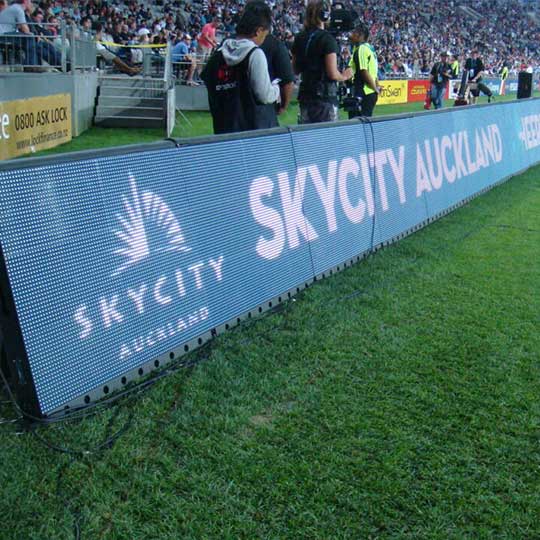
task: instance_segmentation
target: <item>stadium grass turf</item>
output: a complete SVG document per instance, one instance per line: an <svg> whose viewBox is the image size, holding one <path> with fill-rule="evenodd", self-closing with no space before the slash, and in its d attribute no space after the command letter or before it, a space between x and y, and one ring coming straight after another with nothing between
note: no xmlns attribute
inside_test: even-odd
<svg viewBox="0 0 540 540"><path fill-rule="evenodd" d="M39 152L33 155L47 155L75 151L158 141L164 138L163 130L153 129L129 129L92 127L78 137L69 142L54 148ZM213 134L210 112L194 111L185 111L184 116L177 114L175 129L172 136L176 138L186 138ZM418 111L423 111L423 102L394 105L382 105L375 108L375 116L404 113ZM281 125L297 125L298 103L293 103L287 112L280 119ZM498 102L515 100L515 94L496 98ZM340 119L347 119L347 114L340 109ZM487 103L487 98L483 96L479 98L479 103ZM453 102L448 99L445 103L446 108L451 107ZM540 91L534 94L540 98Z"/></svg>
<svg viewBox="0 0 540 540"><path fill-rule="evenodd" d="M13 424L0 426L0 497L2 504L2 539L64 539L78 537L96 539L439 539L540 539L540 359L540 166L500 186L439 221L330 278L316 284L273 312L224 334L197 355L208 360L163 379L136 401L124 403L84 421L37 430L37 435L54 445L88 451L125 425L125 431L112 447L96 454L70 455L50 450L30 433L17 434ZM0 416L11 417L11 407L3 403Z"/></svg>

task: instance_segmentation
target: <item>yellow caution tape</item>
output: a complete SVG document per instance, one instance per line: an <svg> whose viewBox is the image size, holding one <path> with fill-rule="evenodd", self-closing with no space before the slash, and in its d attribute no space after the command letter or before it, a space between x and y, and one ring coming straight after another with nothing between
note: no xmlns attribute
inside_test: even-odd
<svg viewBox="0 0 540 540"><path fill-rule="evenodd" d="M102 41L95 41L98 43L109 46L114 47L138 48L166 48L168 44L139 44L127 45L119 44L114 42Z"/></svg>

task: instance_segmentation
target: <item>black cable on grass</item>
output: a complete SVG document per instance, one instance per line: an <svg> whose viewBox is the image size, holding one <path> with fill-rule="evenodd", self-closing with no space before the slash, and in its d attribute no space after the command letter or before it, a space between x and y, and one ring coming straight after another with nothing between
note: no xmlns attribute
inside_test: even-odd
<svg viewBox="0 0 540 540"><path fill-rule="evenodd" d="M48 425L83 419L95 415L119 401L123 399L129 399L133 398L155 384L163 378L176 371L195 366L207 360L207 357L201 357L200 354L206 347L201 347L198 351L199 355L195 358L191 358L168 364L161 370L157 372L155 370L147 379L121 391L113 394L109 397L93 403L74 409L70 412L66 413L63 411L50 417L40 418L32 415L23 410L18 403L1 368L0 371L0 377L6 385L11 403L19 415L13 422L20 421L27 424L27 428L33 425Z"/></svg>
<svg viewBox="0 0 540 540"><path fill-rule="evenodd" d="M374 164L372 168L369 158L369 147L368 149L368 166L371 184L373 205L374 209L372 219L372 226L369 252L372 253L374 249L374 245L376 222L376 214L375 210L376 200L376 176ZM361 116L357 118L363 125L364 137L365 135L365 126L369 125L371 133L372 153L374 154L375 150L375 139L373 123L369 117ZM374 155L373 156L373 162L374 160ZM365 137L366 141L367 137Z"/></svg>
<svg viewBox="0 0 540 540"><path fill-rule="evenodd" d="M289 134L289 137L291 141L291 146L296 172L297 174L298 168L298 162L296 154L295 147L293 139L293 131L291 126L287 126L287 130ZM312 274L316 275L315 269L315 265L311 245L308 241L308 253L309 253L312 270ZM302 193L301 198L302 208L302 212L305 216L304 198ZM307 232L307 223L305 227L306 229L305 234L306 238L308 237ZM305 192L305 186L304 189Z"/></svg>
<svg viewBox="0 0 540 540"><path fill-rule="evenodd" d="M81 530L82 514L80 508L76 510L72 510L73 501L77 499L77 495L75 498L67 496L64 489L62 488L62 484L66 470L77 460L73 457L71 457L68 463L58 465L56 480L56 488L55 492L56 496L63 504L65 510L72 515L73 521L73 532L75 540L80 540L81 536Z"/></svg>
<svg viewBox="0 0 540 540"><path fill-rule="evenodd" d="M134 414L132 410L126 422L113 435L109 434L114 418L112 417L108 424L106 431L106 436L103 441L92 447L87 447L83 449L75 449L62 446L52 443L38 433L37 429L34 425L31 430L32 435L42 444L50 450L75 457L81 457L99 454L103 451L111 449L119 438L129 430L132 425Z"/></svg>
<svg viewBox="0 0 540 540"><path fill-rule="evenodd" d="M199 356L186 360L182 360L173 364L169 364L159 372L155 372L146 380L135 384L131 387L101 400L72 410L68 413L62 412L46 418L39 418L31 415L22 410L15 398L4 373L0 370L0 375L12 404L19 415L16 419L0 419L0 424L15 423L20 421L40 425L47 425L88 418L110 407L123 399L130 399L135 398L166 376L181 369L193 367L209 358ZM353 298L378 288L388 283L390 279L376 283L371 280L371 286L364 290L360 289L339 298L335 302ZM446 242L446 249L439 250L438 254L449 251L449 247L483 230L488 225L484 225L476 229L472 229L450 244ZM375 136L372 120L366 117L357 117L364 127L369 124L373 152L375 148ZM368 164L370 171L370 178L374 206L376 203L376 172L369 162L368 156ZM372 217L372 224L370 249L366 252L368 256L374 253L374 244L376 221L376 212ZM98 446L98 450L107 444L111 444L126 430L120 429L116 434ZM277 305L267 312L271 313L285 311L290 304L286 302ZM72 453L70 449L50 445L51 448L64 453ZM245 327L250 324L255 324L255 319L244 319L241 324ZM313 270L314 268L313 253L309 250ZM296 167L298 166L293 144L293 155ZM84 451L74 451L78 455L84 455ZM289 133L292 139L292 129L288 128ZM421 257L415 257L412 262L414 263ZM206 347L202 346L198 351L199 353ZM394 281L396 275L391 277ZM537 232L535 229L530 232Z"/></svg>

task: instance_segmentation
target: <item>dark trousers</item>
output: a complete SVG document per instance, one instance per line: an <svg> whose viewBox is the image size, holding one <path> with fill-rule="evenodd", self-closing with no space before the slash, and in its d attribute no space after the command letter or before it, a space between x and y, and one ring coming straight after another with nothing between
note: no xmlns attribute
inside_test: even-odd
<svg viewBox="0 0 540 540"><path fill-rule="evenodd" d="M371 117L378 99L378 94L374 92L370 94L362 96L361 107L359 112L349 112L349 119L362 116L363 117Z"/></svg>
<svg viewBox="0 0 540 540"><path fill-rule="evenodd" d="M300 102L300 107L299 124L317 123L326 122L333 122L338 120L338 106L331 103L320 101L310 101L308 102Z"/></svg>
<svg viewBox="0 0 540 540"><path fill-rule="evenodd" d="M470 90L473 95L473 96L478 97L480 93L481 92L491 98L492 94L492 93L488 86L486 85L482 82L478 82L477 85L477 89L475 90Z"/></svg>

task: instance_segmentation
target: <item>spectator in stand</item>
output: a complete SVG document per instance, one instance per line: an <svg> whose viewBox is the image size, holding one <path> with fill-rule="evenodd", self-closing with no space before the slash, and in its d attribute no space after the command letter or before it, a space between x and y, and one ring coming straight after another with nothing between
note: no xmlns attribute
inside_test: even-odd
<svg viewBox="0 0 540 540"><path fill-rule="evenodd" d="M141 47L150 44L150 32L147 28L142 28L137 32L138 42L133 44L139 46L134 46L131 50L131 60L132 64L142 64L143 62L145 51L145 47Z"/></svg>
<svg viewBox="0 0 540 540"><path fill-rule="evenodd" d="M449 80L452 78L452 68L448 61L449 57L448 52L441 52L440 57L440 61L434 64L430 73L431 91L431 100L436 110L442 108L443 104L443 97L448 85Z"/></svg>
<svg viewBox="0 0 540 540"><path fill-rule="evenodd" d="M191 52L191 36L188 34L183 34L182 39L171 49L172 62L187 65L187 71L186 84L190 86L198 86L199 84L192 79L197 65L195 56Z"/></svg>
<svg viewBox="0 0 540 540"><path fill-rule="evenodd" d="M394 64L396 69L405 68L401 76L421 73L429 75L431 67L438 59L434 51L447 50L469 50L481 42L487 52L484 61L485 72L496 76L503 59L507 59L510 77L518 71L522 62L536 70L540 67L540 27L537 20L527 14L528 9L525 5L504 0L467 0L467 7L478 15L464 18L460 12L461 2L437 0L410 0L404 3L399 0L366 0L362 4L355 0L342 0L345 9L355 9L371 31L371 41L378 53L381 69L388 73ZM114 33L119 42L136 39L138 29L147 28L157 35L161 44L167 38L160 33L165 30L180 35L187 33L194 37L193 43L203 27L218 16L223 20L225 32L231 32L238 19L238 13L245 0L213 0L203 3L202 7L192 7L191 3L166 0L158 12L154 2L142 3L127 1L80 0L76 2L41 0L40 7L46 21L52 16L66 20L70 17L77 22L89 17L92 24L102 23L106 34ZM301 30L301 16L304 6L303 0L270 0L273 14L273 35L292 46L291 36ZM205 47L214 47L201 37ZM458 27L448 22L460 20ZM511 27L507 32L507 21L511 21ZM401 65L393 60L400 60Z"/></svg>
<svg viewBox="0 0 540 540"><path fill-rule="evenodd" d="M44 19L44 13L40 9L36 9L33 14L31 19L34 24L32 28L33 33L40 36L51 37L55 36L52 31L51 32L52 27L48 27L43 25Z"/></svg>
<svg viewBox="0 0 540 540"><path fill-rule="evenodd" d="M60 25L59 19L55 16L51 16L47 18L48 27L48 31L51 35L52 36L57 36L58 34L58 29Z"/></svg>
<svg viewBox="0 0 540 540"><path fill-rule="evenodd" d="M90 37L92 34L92 20L90 17L86 16L81 19L81 35L85 36L86 37Z"/></svg>
<svg viewBox="0 0 540 540"><path fill-rule="evenodd" d="M213 21L204 25L201 32L198 42L197 54L200 64L205 64L213 50L217 45L216 36L216 31L220 24L220 19L216 16Z"/></svg>
<svg viewBox="0 0 540 540"><path fill-rule="evenodd" d="M128 65L116 55L112 52L102 43L103 39L103 27L101 23L96 25L96 32L95 36L97 53L107 62L114 64L117 69L121 72L132 76L141 72L141 68L137 67L133 67Z"/></svg>
<svg viewBox="0 0 540 540"><path fill-rule="evenodd" d="M51 66L59 66L61 63L61 56L59 51L48 41L37 38L30 29L27 18L31 20L31 15L33 8L31 0L16 0L13 4L0 12L0 43L12 43L15 38L18 46L25 54L24 62L26 71L41 71L43 70L39 67L45 59Z"/></svg>

